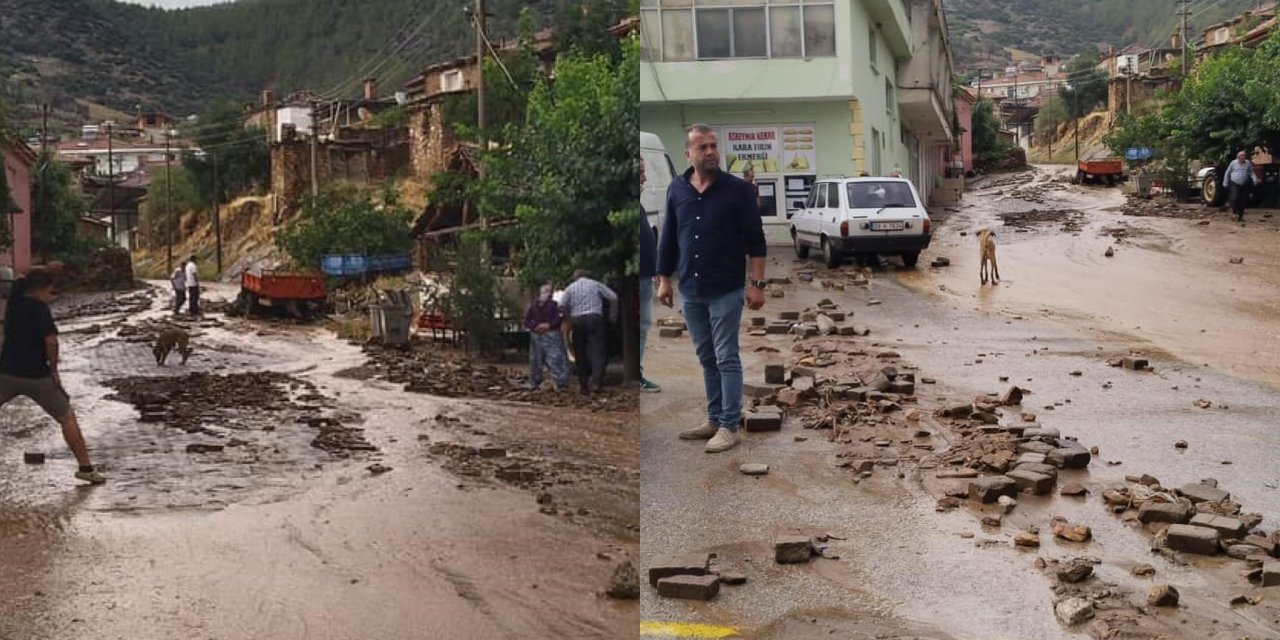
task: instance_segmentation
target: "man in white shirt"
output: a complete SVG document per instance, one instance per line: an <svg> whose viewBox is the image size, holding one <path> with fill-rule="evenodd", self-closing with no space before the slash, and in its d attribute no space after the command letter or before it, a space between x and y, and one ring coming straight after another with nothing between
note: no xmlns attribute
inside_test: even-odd
<svg viewBox="0 0 1280 640"><path fill-rule="evenodd" d="M185 267L180 265L172 271L170 278L175 295L175 303L174 307L175 315L180 315L184 304L186 300L186 286Z"/></svg>
<svg viewBox="0 0 1280 640"><path fill-rule="evenodd" d="M189 299L189 316L196 317L200 316L199 307L199 294L200 290L198 278L198 271L196 263L196 258L193 254L185 265L185 281L188 299Z"/></svg>
<svg viewBox="0 0 1280 640"><path fill-rule="evenodd" d="M1243 225L1245 209L1249 196L1248 188L1256 182L1253 164L1248 160L1245 150L1240 150L1237 155L1236 159L1229 164L1223 175L1223 187L1227 188L1229 195L1228 200L1238 222Z"/></svg>

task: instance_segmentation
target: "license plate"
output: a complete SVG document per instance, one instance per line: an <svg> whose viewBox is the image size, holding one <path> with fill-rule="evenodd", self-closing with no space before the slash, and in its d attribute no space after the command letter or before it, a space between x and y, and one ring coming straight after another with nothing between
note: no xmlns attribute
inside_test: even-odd
<svg viewBox="0 0 1280 640"><path fill-rule="evenodd" d="M870 226L871 230L876 231L899 231L904 230L904 222L873 222Z"/></svg>

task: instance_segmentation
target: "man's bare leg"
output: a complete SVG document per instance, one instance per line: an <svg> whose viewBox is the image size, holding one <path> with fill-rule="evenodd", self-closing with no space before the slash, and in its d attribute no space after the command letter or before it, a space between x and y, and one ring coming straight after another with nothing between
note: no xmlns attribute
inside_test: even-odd
<svg viewBox="0 0 1280 640"><path fill-rule="evenodd" d="M61 426L64 439L73 452L78 464L82 467L88 467L92 466L85 441L81 432L74 410L69 410L65 416L59 420Z"/></svg>

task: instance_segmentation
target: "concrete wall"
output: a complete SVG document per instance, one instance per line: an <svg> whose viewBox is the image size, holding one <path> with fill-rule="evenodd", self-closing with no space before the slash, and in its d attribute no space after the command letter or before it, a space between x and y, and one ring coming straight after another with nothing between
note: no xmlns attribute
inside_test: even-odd
<svg viewBox="0 0 1280 640"><path fill-rule="evenodd" d="M0 265L13 267L16 273L21 273L28 269L32 263L31 246L31 232L32 204L30 188L31 180L31 168L27 161L11 150L5 149L0 152L3 156L3 167L12 198L20 210L8 219L12 224L14 243L12 247L0 250Z"/></svg>

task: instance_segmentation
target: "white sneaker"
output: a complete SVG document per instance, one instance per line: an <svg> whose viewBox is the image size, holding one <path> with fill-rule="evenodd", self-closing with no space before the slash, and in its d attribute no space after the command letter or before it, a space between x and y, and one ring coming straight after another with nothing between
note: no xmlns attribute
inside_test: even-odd
<svg viewBox="0 0 1280 640"><path fill-rule="evenodd" d="M739 437L737 433L721 426L712 438L706 443L705 450L708 453L716 453L726 451L736 446L739 441Z"/></svg>
<svg viewBox="0 0 1280 640"><path fill-rule="evenodd" d="M708 420L700 426L695 428L680 432L679 438L686 440L706 440L715 436L719 427Z"/></svg>

